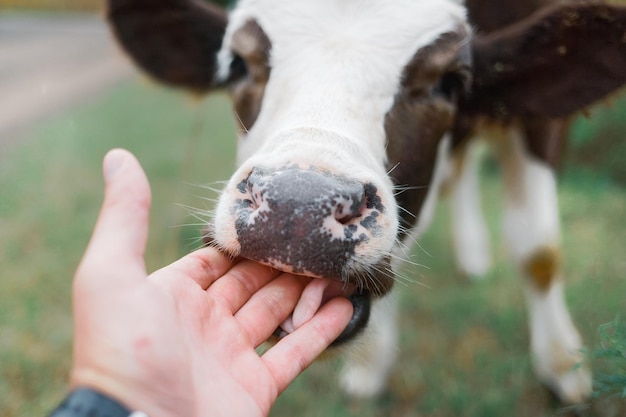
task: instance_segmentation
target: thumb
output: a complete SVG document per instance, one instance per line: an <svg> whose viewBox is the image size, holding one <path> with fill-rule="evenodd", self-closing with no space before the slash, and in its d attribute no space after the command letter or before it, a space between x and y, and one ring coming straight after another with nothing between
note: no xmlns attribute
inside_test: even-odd
<svg viewBox="0 0 626 417"><path fill-rule="evenodd" d="M139 267L145 276L144 253L148 235L148 225L151 196L149 184L146 176L137 159L128 151L120 149L113 149L105 157L103 163L103 169L105 181L105 196L97 223L81 265L81 270L88 269L93 272L98 272L116 270L126 270L130 267ZM128 278L127 274L111 274L117 276Z"/></svg>

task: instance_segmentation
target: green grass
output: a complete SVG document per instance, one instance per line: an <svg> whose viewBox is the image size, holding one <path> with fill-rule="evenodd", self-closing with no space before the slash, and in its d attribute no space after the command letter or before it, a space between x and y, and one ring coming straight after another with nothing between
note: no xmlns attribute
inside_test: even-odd
<svg viewBox="0 0 626 417"><path fill-rule="evenodd" d="M599 326L599 332L600 342L593 352L593 357L596 359L599 366L595 373L596 389L594 393L594 397L609 396L615 396L626 399L626 323L619 316L613 321Z"/></svg>
<svg viewBox="0 0 626 417"><path fill-rule="evenodd" d="M626 186L626 144L624 138L626 130L626 118L623 111L626 107L626 95L621 94L610 100L606 100L606 105L592 112L588 118L584 117L578 118L573 125L570 144L572 150L570 162L579 169L583 168L592 172L596 175L601 174L606 178L622 186Z"/></svg>
<svg viewBox="0 0 626 417"><path fill-rule="evenodd" d="M234 145L233 123L227 99L219 94L199 103L144 83L129 82L63 117L47 121L0 155L0 259L0 416L43 416L64 396L71 349L70 289L73 272L87 242L102 199L101 159L109 148L122 146L134 152L145 167L153 187L153 211L147 263L152 271L194 248L201 226L179 204L210 208L203 198L215 196L197 185L227 179L233 170ZM426 267L408 268L406 273L427 286L411 285L401 289L400 345L388 392L375 400L357 401L346 398L335 383L338 360L313 365L278 401L272 416L413 416L454 417L549 416L558 412L552 400L531 373L527 347L528 337L521 284L500 245L499 233L501 184L489 169L485 175L484 199L494 240L495 268L485 279L472 285L457 274L452 258L445 204L441 204L435 222L415 252L415 260ZM598 328L625 311L626 269L624 254L626 191L615 183L605 165L602 170L567 169L561 184L560 194L568 301L576 322L591 350L605 342ZM599 416L611 407L622 407L623 398L597 398L589 412ZM615 366L598 356L593 362L607 374L615 373Z"/></svg>

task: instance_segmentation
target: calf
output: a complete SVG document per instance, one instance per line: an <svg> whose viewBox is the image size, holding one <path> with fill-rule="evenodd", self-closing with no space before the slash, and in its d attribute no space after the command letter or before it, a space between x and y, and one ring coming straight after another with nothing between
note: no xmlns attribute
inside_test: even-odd
<svg viewBox="0 0 626 417"><path fill-rule="evenodd" d="M623 8L583 4L550 6L532 14L535 4L519 8L516 2L469 1L469 16L478 26L474 39L465 6L453 0L289 0L241 0L228 16L215 6L192 0L109 0L107 13L118 40L141 68L162 82L200 93L224 86L231 91L240 128L236 170L220 198L214 219L207 229L208 240L229 255L249 258L285 271L320 278L310 282L293 314L277 331L279 338L305 322L327 298L341 293L351 298L355 309L352 321L336 343L347 343L358 335L364 342L358 355L350 355L341 378L342 386L353 395L372 395L383 389L395 352L395 331L392 289L395 278L393 271L403 259L403 240L425 228L442 185L451 177L450 158L459 159L467 139L484 125L508 133L511 139L498 141L504 160L510 206L507 223L515 259L528 277L533 351L538 375L566 402L577 402L590 392L588 369L574 366L580 361L580 341L564 305L558 265L557 224L553 177L544 154L559 140L558 122L551 121L585 107L624 84L626 71L625 34L626 13Z"/></svg>

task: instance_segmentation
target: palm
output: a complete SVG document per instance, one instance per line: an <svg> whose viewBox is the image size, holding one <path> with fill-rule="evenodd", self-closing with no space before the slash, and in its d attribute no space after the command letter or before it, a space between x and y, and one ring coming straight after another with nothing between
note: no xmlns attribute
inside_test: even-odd
<svg viewBox="0 0 626 417"><path fill-rule="evenodd" d="M105 160L105 174L107 185L103 207L90 243L76 274L74 285L75 338L72 377L72 385L93 387L117 399L131 408L146 411L151 417L170 416L250 416L267 414L278 394L336 338L350 319L352 308L347 299L334 299L325 304L315 316L260 357L255 350L293 310L307 281L303 278L277 272L249 261L234 264L214 249L201 249L147 277L142 255L146 246L150 192L147 180L137 161L125 151L114 151Z"/></svg>
<svg viewBox="0 0 626 417"><path fill-rule="evenodd" d="M170 274L166 271L159 271L152 276L153 282L174 296L179 325L174 331L185 345L189 355L187 364L172 364L172 372L181 367L189 373L197 415L209 415L208 409L215 410L215 398L225 399L222 410L229 415L238 416L265 415L285 384L270 366L256 353L255 348L267 338L275 328L290 312L306 281L301 278L285 275L276 278L277 272L249 262L243 262L224 275L215 287L205 291L200 284L181 271L180 276ZM247 279L252 291L269 280L274 280L254 296L249 304L240 308L246 296L235 291L242 279ZM282 307L268 302L267 294L276 297L276 291L281 291ZM273 309L274 320L268 320L266 310ZM213 392L212 396L202 395L208 391Z"/></svg>

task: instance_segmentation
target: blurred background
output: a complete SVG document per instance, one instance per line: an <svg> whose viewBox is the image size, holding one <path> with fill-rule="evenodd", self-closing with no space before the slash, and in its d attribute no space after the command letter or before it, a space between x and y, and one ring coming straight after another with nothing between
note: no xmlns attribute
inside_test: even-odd
<svg viewBox="0 0 626 417"><path fill-rule="evenodd" d="M222 91L200 99L157 86L136 72L114 45L100 15L100 0L0 0L0 417L45 415L65 396L72 341L70 291L73 272L88 241L102 198L101 159L112 147L124 147L135 153L148 173L154 194L147 264L151 271L198 247L202 220L191 215L189 207L210 210L215 194L206 188L228 178L234 167L234 125L228 97ZM492 233L495 266L483 281L471 283L457 273L452 256L446 202L439 205L436 221L414 251L414 260L423 266L407 268L404 273L420 283L400 289L400 345L388 392L375 400L351 400L342 395L335 382L339 360L315 364L279 399L272 416L460 416L475 417L568 415L571 410L561 410L533 376L528 354L528 336L522 286L500 243L501 191L498 169L487 154L482 171L484 186L483 202ZM611 347L620 334L614 332L626 312L626 94L620 93L574 120L569 150L559 179L567 301L586 343L597 375L614 379L626 376L621 350ZM598 380L595 399L581 412L596 416L626 416L626 398Z"/></svg>

